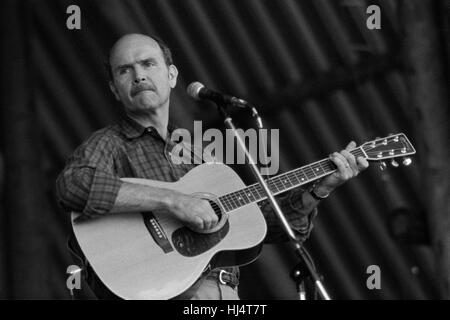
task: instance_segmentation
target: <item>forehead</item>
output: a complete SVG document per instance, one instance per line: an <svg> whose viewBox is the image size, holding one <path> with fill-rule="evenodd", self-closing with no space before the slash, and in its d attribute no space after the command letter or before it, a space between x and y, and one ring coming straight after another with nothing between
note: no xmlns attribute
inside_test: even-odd
<svg viewBox="0 0 450 320"><path fill-rule="evenodd" d="M115 44L111 50L110 57L110 63L112 67L120 65L133 63L139 60L144 59L152 58L158 60L163 60L163 53L161 49L156 41L148 37L140 36L133 37L128 37L121 39Z"/></svg>

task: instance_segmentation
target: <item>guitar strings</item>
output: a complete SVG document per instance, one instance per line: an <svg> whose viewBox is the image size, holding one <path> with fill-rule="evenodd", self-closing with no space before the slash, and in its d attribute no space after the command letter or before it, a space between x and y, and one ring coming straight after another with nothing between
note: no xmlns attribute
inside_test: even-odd
<svg viewBox="0 0 450 320"><path fill-rule="evenodd" d="M267 181L269 188L276 193L291 187L296 187L309 182L313 179L318 179L333 172L326 172L332 170L336 171L336 167L330 159L324 159L288 172L270 179ZM218 198L225 210L228 212L248 204L260 201L265 198L265 192L261 196L262 187L257 183L245 188L219 197ZM361 156L366 157L368 151L371 147L361 146L350 151L355 156ZM405 148L394 148L389 151L397 151ZM315 173L319 173L319 176Z"/></svg>

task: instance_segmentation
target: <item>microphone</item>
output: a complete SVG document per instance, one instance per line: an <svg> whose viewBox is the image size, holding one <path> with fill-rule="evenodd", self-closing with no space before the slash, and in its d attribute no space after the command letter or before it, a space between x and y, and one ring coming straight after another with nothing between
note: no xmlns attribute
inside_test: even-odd
<svg viewBox="0 0 450 320"><path fill-rule="evenodd" d="M230 104L241 107L246 106L250 106L245 100L211 90L205 87L202 83L198 82L192 82L187 88L188 95L197 100L209 100L214 102L218 104Z"/></svg>
<svg viewBox="0 0 450 320"><path fill-rule="evenodd" d="M188 95L197 100L209 100L214 102L218 104L230 104L239 107L243 108L250 109L252 113L252 116L256 118L259 129L263 128L262 121L255 107L246 101L242 99L238 98L211 90L205 87L202 83L198 82L193 82L187 86L187 91Z"/></svg>

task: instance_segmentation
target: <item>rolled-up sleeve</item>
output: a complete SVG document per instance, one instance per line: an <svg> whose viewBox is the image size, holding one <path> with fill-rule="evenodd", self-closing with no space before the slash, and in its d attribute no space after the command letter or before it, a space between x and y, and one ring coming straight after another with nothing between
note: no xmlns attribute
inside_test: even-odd
<svg viewBox="0 0 450 320"><path fill-rule="evenodd" d="M56 183L56 194L58 202L65 211L74 211L82 213L87 217L92 217L103 215L112 209L120 188L123 183L114 171L114 157L115 151L109 137L96 137L94 136L79 147L69 159L64 169L58 177Z"/></svg>
<svg viewBox="0 0 450 320"><path fill-rule="evenodd" d="M306 190L299 188L276 197L282 211L285 215L288 222L299 240L303 242L308 239L313 228L313 220L316 216L318 212L317 207L310 209L306 209L303 203L302 198L303 194ZM268 200L263 200L259 205L265 217L268 227L268 231L265 240L266 243L278 243L288 241L289 238L284 229L281 222L271 206Z"/></svg>

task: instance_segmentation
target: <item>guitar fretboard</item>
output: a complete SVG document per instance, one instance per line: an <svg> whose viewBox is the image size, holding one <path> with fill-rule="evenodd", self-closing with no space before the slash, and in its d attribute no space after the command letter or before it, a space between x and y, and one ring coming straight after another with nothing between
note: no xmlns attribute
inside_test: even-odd
<svg viewBox="0 0 450 320"><path fill-rule="evenodd" d="M324 159L316 162L274 177L267 180L268 187L274 195L280 194L284 192L295 188L321 178L334 172L338 169L330 159ZM263 188L258 182L243 189L221 196L218 198L224 209L228 212L252 203L261 201L267 198L267 196ZM359 147L349 152L356 157L366 157L362 147Z"/></svg>

